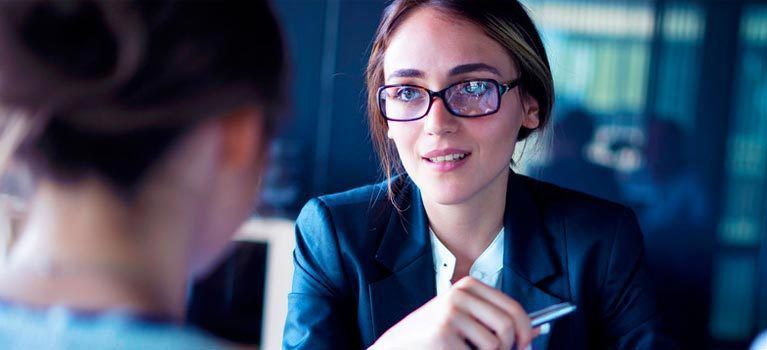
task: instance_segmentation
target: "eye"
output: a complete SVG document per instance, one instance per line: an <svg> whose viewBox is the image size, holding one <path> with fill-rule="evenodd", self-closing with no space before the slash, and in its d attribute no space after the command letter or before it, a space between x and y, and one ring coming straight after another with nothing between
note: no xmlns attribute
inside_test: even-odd
<svg viewBox="0 0 767 350"><path fill-rule="evenodd" d="M485 81L471 81L462 84L459 90L460 93L466 95L480 96L487 92L490 88L490 83Z"/></svg>
<svg viewBox="0 0 767 350"><path fill-rule="evenodd" d="M398 100L405 102L409 102L418 99L422 97L422 93L419 89L411 87L399 87L395 92L394 97Z"/></svg>

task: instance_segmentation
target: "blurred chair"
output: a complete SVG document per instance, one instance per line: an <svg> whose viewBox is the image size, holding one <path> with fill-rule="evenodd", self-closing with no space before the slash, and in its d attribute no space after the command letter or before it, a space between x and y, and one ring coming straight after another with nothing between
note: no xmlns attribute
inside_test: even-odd
<svg viewBox="0 0 767 350"><path fill-rule="evenodd" d="M274 350L281 349L282 333L287 312L287 296L291 287L293 267L292 252L295 244L294 235L294 221L282 219L259 219L251 219L239 231L233 243L233 251L208 277L195 283L190 294L188 313L188 321L216 335L247 346L257 346L262 350Z"/></svg>

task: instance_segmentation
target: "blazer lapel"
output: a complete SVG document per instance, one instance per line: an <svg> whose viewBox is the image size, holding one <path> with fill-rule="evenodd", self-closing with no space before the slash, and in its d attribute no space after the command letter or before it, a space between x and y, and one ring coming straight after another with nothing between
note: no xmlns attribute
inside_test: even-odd
<svg viewBox="0 0 767 350"><path fill-rule="evenodd" d="M375 337L380 337L385 331L410 313L436 296L435 274L432 255L428 238L428 223L419 192L409 180L405 180L407 183L400 193L398 204L403 211L392 210L383 238L375 258L392 272L390 276L369 284L369 288Z"/></svg>
<svg viewBox="0 0 767 350"><path fill-rule="evenodd" d="M502 291L520 303L528 313L565 301L568 297L566 277L562 276L562 269L556 255L554 238L545 231L539 209L522 177L511 172L509 180L504 221L506 236L504 251L504 264L502 272ZM546 349L549 336L540 336L534 342L534 349Z"/></svg>
<svg viewBox="0 0 767 350"><path fill-rule="evenodd" d="M403 212L392 210L380 245L375 258L393 273L389 276L369 284L375 338L379 337L392 326L410 313L436 296L435 274L431 249L428 239L428 222L418 189L407 179L396 201ZM504 220L504 227L506 234L501 285L501 290L519 302L527 312L533 312L570 299L566 279L563 274L554 236L546 232L538 207L522 176L511 173L509 179ZM534 342L534 349L545 349L548 344L548 336L540 336Z"/></svg>

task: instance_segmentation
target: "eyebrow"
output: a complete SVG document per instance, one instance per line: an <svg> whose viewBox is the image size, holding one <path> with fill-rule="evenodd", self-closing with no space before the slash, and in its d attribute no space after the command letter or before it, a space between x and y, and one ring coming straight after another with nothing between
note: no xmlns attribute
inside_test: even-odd
<svg viewBox="0 0 767 350"><path fill-rule="evenodd" d="M484 63L472 63L456 66L449 71L449 76L454 76L467 73L485 71L501 76L499 70L494 67ZM395 71L387 77L387 79L396 78L424 78L424 73L417 69L401 69Z"/></svg>
<svg viewBox="0 0 767 350"><path fill-rule="evenodd" d="M472 63L470 64L465 64L457 66L453 68L449 71L449 75L453 76L472 72L476 72L483 71L493 73L501 77L499 70L492 66L488 65L484 63Z"/></svg>
<svg viewBox="0 0 767 350"><path fill-rule="evenodd" d="M388 80L395 77L404 78L421 78L425 75L422 71L415 69L402 69L395 71L391 74L388 76Z"/></svg>

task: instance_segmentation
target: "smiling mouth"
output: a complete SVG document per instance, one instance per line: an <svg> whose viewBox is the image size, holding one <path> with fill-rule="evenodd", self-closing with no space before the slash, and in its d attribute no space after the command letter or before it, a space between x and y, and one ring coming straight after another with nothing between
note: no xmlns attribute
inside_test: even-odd
<svg viewBox="0 0 767 350"><path fill-rule="evenodd" d="M424 159L432 163L436 163L455 162L459 161L469 156L472 153L453 153L455 154L450 154L442 156L434 157L428 157L430 158L425 157L422 159Z"/></svg>

